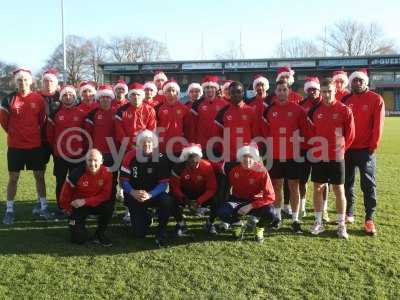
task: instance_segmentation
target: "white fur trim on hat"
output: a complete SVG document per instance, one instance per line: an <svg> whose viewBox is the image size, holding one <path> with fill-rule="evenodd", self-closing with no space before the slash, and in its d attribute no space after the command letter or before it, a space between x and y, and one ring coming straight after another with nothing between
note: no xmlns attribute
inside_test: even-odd
<svg viewBox="0 0 400 300"><path fill-rule="evenodd" d="M168 83L164 84L162 89L164 94L165 94L166 90L171 87L177 90L178 92L179 93L180 93L180 89L179 85L175 82L166 82Z"/></svg>
<svg viewBox="0 0 400 300"><path fill-rule="evenodd" d="M265 85L265 89L268 90L269 88L269 82L267 78L261 76L257 78L253 81L253 90L256 90L256 87L258 83L263 83Z"/></svg>
<svg viewBox="0 0 400 300"><path fill-rule="evenodd" d="M148 138L153 140L153 146L154 148L158 146L158 138L155 133L151 131L146 129L146 130L141 131L137 136L136 141L136 145L139 146L143 140L143 139Z"/></svg>
<svg viewBox="0 0 400 300"><path fill-rule="evenodd" d="M294 81L294 73L293 71L291 72L283 72L279 74L278 75L276 79L276 83L277 82L280 80L282 76L289 76L289 77L288 81L289 85L293 85Z"/></svg>
<svg viewBox="0 0 400 300"><path fill-rule="evenodd" d="M145 83L143 89L147 89L145 88L153 90L155 92L159 91L158 90L156 86L153 82L149 81Z"/></svg>
<svg viewBox="0 0 400 300"><path fill-rule="evenodd" d="M16 81L23 78L27 78L30 84L32 84L33 81L31 73L22 69L20 70L16 73L15 72L14 79L16 84L18 82Z"/></svg>
<svg viewBox="0 0 400 300"><path fill-rule="evenodd" d="M130 90L129 91L127 97L129 100L130 98L130 97L133 93L141 95L143 98L145 95L145 94L144 90L140 89L132 89Z"/></svg>
<svg viewBox="0 0 400 300"><path fill-rule="evenodd" d="M63 96L68 92L72 93L72 95L73 93L75 100L76 98L77 97L75 88L74 88L70 86L65 86L67 87L62 88L60 92L60 95L59 100L62 101Z"/></svg>
<svg viewBox="0 0 400 300"><path fill-rule="evenodd" d="M46 80L45 79L52 81L56 83L58 83L58 79L56 75L51 73L47 73L43 75L42 80Z"/></svg>
<svg viewBox="0 0 400 300"><path fill-rule="evenodd" d="M160 80L160 79L165 81L169 80L168 79L164 72L160 72L156 74L155 74L153 78L154 81Z"/></svg>
<svg viewBox="0 0 400 300"><path fill-rule="evenodd" d="M180 154L180 159L181 161L185 161L187 160L189 155L194 154L198 155L201 159L203 156L201 149L198 145L192 145L188 147L185 147L182 151L181 156Z"/></svg>
<svg viewBox="0 0 400 300"><path fill-rule="evenodd" d="M353 72L350 76L349 79L350 84L355 78L358 78L364 80L367 86L369 83L369 77L364 72L358 71Z"/></svg>
<svg viewBox="0 0 400 300"><path fill-rule="evenodd" d="M243 146L237 150L237 160L240 162L243 156L248 154L252 156L253 158L253 159L257 160L261 157L257 148L251 145L245 145L247 146Z"/></svg>
<svg viewBox="0 0 400 300"><path fill-rule="evenodd" d="M207 87L215 87L218 91L219 87L219 84L216 82L210 81L206 81L208 82L203 82L201 85L204 90Z"/></svg>
<svg viewBox="0 0 400 300"><path fill-rule="evenodd" d="M115 99L115 95L113 91L109 89L105 89L101 90L98 90L95 95L95 99L98 100L101 98L99 97L106 96L112 98L110 99Z"/></svg>
<svg viewBox="0 0 400 300"><path fill-rule="evenodd" d="M115 86L114 84L113 90L115 94L116 89L119 88L123 88L125 92L125 95L129 94L128 93L128 86L126 84L118 83Z"/></svg>
<svg viewBox="0 0 400 300"><path fill-rule="evenodd" d="M83 86L79 88L79 96L82 98L83 91L88 89L92 91L93 94L96 94L96 90L94 86L90 84L87 84L83 85Z"/></svg>
<svg viewBox="0 0 400 300"><path fill-rule="evenodd" d="M349 78L344 74L338 74L334 76L333 75L332 79L334 82L338 80L338 79L342 79L344 83L344 86L347 87L349 83Z"/></svg>
<svg viewBox="0 0 400 300"><path fill-rule="evenodd" d="M203 90L202 86L198 83L192 83L188 86L187 93L188 95L192 89L198 89L200 91L199 96L200 98L203 94Z"/></svg>
<svg viewBox="0 0 400 300"><path fill-rule="evenodd" d="M318 89L316 90L320 90L320 84L314 81L307 81L304 85L304 92L307 93L308 89L313 88Z"/></svg>

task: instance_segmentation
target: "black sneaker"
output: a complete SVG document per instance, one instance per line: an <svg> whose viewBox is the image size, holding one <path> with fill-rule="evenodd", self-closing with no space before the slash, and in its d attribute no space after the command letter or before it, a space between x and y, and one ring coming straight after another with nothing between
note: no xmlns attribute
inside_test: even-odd
<svg viewBox="0 0 400 300"><path fill-rule="evenodd" d="M112 245L112 244L111 240L107 237L106 237L104 233L96 233L94 237L94 238L93 242L97 244L101 245L105 247L111 247Z"/></svg>
<svg viewBox="0 0 400 300"><path fill-rule="evenodd" d="M269 227L270 228L274 230L279 230L282 226L282 220L277 218L276 219L272 221Z"/></svg>
<svg viewBox="0 0 400 300"><path fill-rule="evenodd" d="M161 235L162 236L158 235L157 235L155 239L155 243L158 248L163 248L167 247L167 241L166 237Z"/></svg>
<svg viewBox="0 0 400 300"><path fill-rule="evenodd" d="M301 228L301 226L299 222L296 221L292 223L291 228L293 233L298 234L302 234L303 232Z"/></svg>

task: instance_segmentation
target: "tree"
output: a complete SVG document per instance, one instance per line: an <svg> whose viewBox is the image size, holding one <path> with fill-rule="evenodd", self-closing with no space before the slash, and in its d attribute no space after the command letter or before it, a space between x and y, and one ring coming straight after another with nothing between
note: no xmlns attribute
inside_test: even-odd
<svg viewBox="0 0 400 300"><path fill-rule="evenodd" d="M346 56L377 55L388 54L392 54L396 52L395 45L393 41L385 37L382 29L378 24L374 23L365 24L349 19L340 21L329 27L324 37L319 38L326 46L331 54L335 55Z"/></svg>
<svg viewBox="0 0 400 300"><path fill-rule="evenodd" d="M308 57L312 57L323 56L324 54L320 47L315 42L308 40L304 40L300 38L296 37L292 37L284 40L280 45L276 47L275 55L280 58L291 58Z"/></svg>
<svg viewBox="0 0 400 300"><path fill-rule="evenodd" d="M240 45L238 45L233 41L229 41L224 51L221 51L215 54L215 58L219 60L230 60L241 59L243 55L241 52Z"/></svg>
<svg viewBox="0 0 400 300"><path fill-rule="evenodd" d="M2 61L0 61L0 93L8 93L8 92L13 90L14 88L14 80L12 72L16 69L16 65L7 63Z"/></svg>
<svg viewBox="0 0 400 300"><path fill-rule="evenodd" d="M88 42L87 64L90 72L90 79L96 82L100 82L101 72L99 66L100 63L104 63L107 59L108 55L108 51L106 42L100 37L95 37L97 38L90 39Z"/></svg>

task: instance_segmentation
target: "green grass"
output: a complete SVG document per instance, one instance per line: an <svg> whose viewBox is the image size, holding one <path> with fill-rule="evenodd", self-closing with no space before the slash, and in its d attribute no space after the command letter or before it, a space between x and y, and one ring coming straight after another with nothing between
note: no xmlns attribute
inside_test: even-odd
<svg viewBox="0 0 400 300"><path fill-rule="evenodd" d="M398 196L400 181L400 118L387 118L383 140L378 156L378 210L375 216L379 235L374 238L366 236L362 232L363 210L362 199L359 187L357 193L356 224L349 227L350 241L336 239L335 226L328 226L328 231L318 237L308 235L294 236L287 230L289 223L285 222L284 229L267 237L262 245L249 240L238 242L231 241L227 234L210 241L201 231L201 220L194 219L189 223L196 237L174 240L170 248L155 249L151 238L140 242L131 238L129 231L115 219L108 233L115 245L110 249L92 245L75 246L68 243L68 233L64 223L34 221L30 213L35 193L33 178L28 172L22 175L17 196L15 225L11 227L0 226L0 299L54 299L147 299L151 298L164 299L178 298L193 299L201 298L224 299L264 298L279 299L400 299L400 202ZM6 146L0 149L1 164L0 195L4 199L7 179L6 164ZM47 172L47 186L49 197L54 202L54 182L50 167ZM303 228L307 228L313 223L310 200L308 206L309 212ZM330 201L331 217L334 218L333 201ZM5 145L4 134L0 142Z"/></svg>

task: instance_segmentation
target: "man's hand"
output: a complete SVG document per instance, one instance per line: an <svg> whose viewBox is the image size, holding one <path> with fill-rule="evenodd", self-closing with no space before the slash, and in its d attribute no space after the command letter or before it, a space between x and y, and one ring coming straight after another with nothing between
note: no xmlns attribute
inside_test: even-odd
<svg viewBox="0 0 400 300"><path fill-rule="evenodd" d="M71 202L71 206L75 208L79 208L85 205L86 203L85 199L76 199Z"/></svg>
<svg viewBox="0 0 400 300"><path fill-rule="evenodd" d="M135 199L140 202L143 202L151 198L151 197L146 191L142 190L132 190L131 192L131 196Z"/></svg>
<svg viewBox="0 0 400 300"><path fill-rule="evenodd" d="M252 210L252 205L250 204L248 204L242 207L238 210L238 214L242 215L246 215L247 214Z"/></svg>

